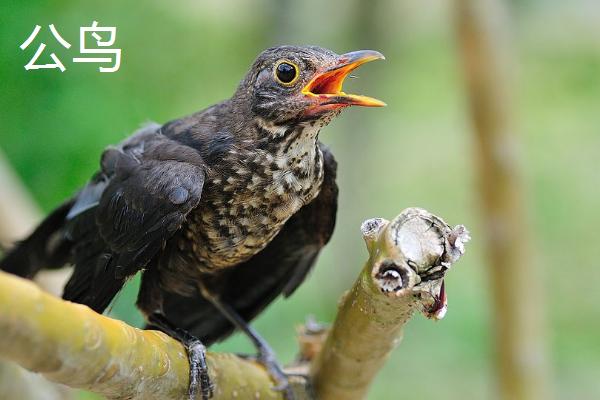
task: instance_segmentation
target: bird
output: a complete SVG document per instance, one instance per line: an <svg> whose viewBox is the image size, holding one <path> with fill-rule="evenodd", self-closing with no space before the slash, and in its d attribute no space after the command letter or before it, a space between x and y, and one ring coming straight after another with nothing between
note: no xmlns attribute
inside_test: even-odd
<svg viewBox="0 0 600 400"><path fill-rule="evenodd" d="M141 281L136 305L145 317L148 328L159 329L183 343L190 361L189 398L209 399L214 394L205 358L206 347L239 329L247 335L258 350L257 360L263 363L280 388L290 395L287 380L271 348L248 323L278 296L290 296L305 278L333 233L336 217L338 189L336 182L337 163L330 150L319 139L320 130L348 106L382 107L386 104L374 98L342 92L343 80L361 64L385 57L375 50L362 50L341 54L316 46L280 46L267 49L258 55L230 98L191 115L162 124L149 123L115 146L106 147L101 156L99 169L85 186L50 213L27 238L15 245L0 262L0 269L31 279L39 270L74 265L73 273L64 288L63 299L86 305L102 314L129 278L141 271Z"/></svg>

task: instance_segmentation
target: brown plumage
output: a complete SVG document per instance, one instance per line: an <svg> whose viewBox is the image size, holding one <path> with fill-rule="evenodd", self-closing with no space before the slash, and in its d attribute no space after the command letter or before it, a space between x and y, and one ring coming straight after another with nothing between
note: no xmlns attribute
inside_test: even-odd
<svg viewBox="0 0 600 400"><path fill-rule="evenodd" d="M338 55L322 48L285 46L266 50L260 55L232 98L195 114L162 125L152 124L140 130L117 146L109 148L102 154L100 170L84 188L50 215L32 235L13 249L0 264L2 269L31 278L39 269L74 264L74 272L64 290L65 299L85 304L99 312L103 312L129 277L142 270L142 282L137 303L151 325L177 337L192 349L191 343L198 340L208 344L227 336L236 326L248 333L263 353L270 351L246 324L280 294L290 295L303 280L332 234L337 204L336 164L332 155L318 140L319 131L344 107L350 105L378 106L383 104L371 98L341 93L341 83L349 72L364 62L383 57L379 53L367 51ZM205 366L199 365L204 399L210 396ZM195 393L198 377L192 375L191 396Z"/></svg>

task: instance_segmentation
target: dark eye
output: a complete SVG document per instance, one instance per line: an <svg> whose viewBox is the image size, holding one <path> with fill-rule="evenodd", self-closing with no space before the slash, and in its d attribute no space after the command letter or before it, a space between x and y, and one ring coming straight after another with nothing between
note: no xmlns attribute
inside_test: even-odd
<svg viewBox="0 0 600 400"><path fill-rule="evenodd" d="M288 61L284 61L277 64L275 68L275 74L277 81L285 85L290 85L294 83L298 76L298 67L294 64Z"/></svg>

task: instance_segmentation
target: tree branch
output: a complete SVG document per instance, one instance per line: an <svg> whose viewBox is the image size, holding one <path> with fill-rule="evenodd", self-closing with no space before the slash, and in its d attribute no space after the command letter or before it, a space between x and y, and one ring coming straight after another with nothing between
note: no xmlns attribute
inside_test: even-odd
<svg viewBox="0 0 600 400"><path fill-rule="evenodd" d="M365 221L361 228L369 253L369 259L351 290L342 299L336 320L321 352L313 365L312 373L318 400L343 399L348 400L363 399L371 382L401 338L403 327L413 314L414 310L421 310L428 318L441 319L445 315L446 305L443 278L447 270L464 253L464 243L470 239L465 227L460 225L452 229L442 220L422 209L408 208L391 222L378 218Z"/></svg>
<svg viewBox="0 0 600 400"><path fill-rule="evenodd" d="M445 297L442 283L445 272L463 253L468 234L462 225L452 229L440 219L422 209L406 210L391 222L381 219L373 219L363 223L362 230L370 256L355 285L342 301L337 319L311 371L316 397L322 400L363 398L369 385L399 338L402 328L417 308L431 318L442 318L445 312ZM183 345L161 332L136 329L122 322L97 314L85 306L64 301L42 291L32 282L0 272L0 355L34 372L39 372L52 381L102 394L109 399L187 399L189 366ZM207 359L215 390L214 400L238 398L283 399L282 392L272 391L273 383L261 365L234 355L209 353ZM294 380L293 387L299 399L309 399L304 383Z"/></svg>
<svg viewBox="0 0 600 400"><path fill-rule="evenodd" d="M110 399L187 399L189 366L185 350L179 342L158 331L146 331L134 328L122 322L97 314L85 306L64 301L42 291L31 282L0 271L0 354L32 371L41 372L47 379L73 387L86 389L103 395ZM251 361L243 360L234 355L209 353L207 361L215 388L214 400L238 398L282 399L281 393L271 390L273 383L262 367Z"/></svg>

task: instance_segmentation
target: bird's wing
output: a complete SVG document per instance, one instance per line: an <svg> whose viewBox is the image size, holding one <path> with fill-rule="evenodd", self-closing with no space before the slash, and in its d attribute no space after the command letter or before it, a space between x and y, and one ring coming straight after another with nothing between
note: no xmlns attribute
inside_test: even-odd
<svg viewBox="0 0 600 400"><path fill-rule="evenodd" d="M247 261L234 267L206 277L205 285L219 295L222 301L235 309L248 322L256 316L279 295L290 296L303 281L314 264L321 249L329 241L334 229L337 207L336 162L329 150L323 147L325 174L320 193L313 201L302 208L288 220L283 228L267 247ZM223 338L232 332L233 326L206 301L198 295L194 299L172 294L165 294L163 310L168 319L178 326L187 330L208 344Z"/></svg>
<svg viewBox="0 0 600 400"><path fill-rule="evenodd" d="M135 135L118 147L106 150L102 157L102 170L95 177L79 194L68 216L69 235L74 244L74 257L75 270L64 291L65 299L85 304L100 312L104 310L125 282L127 278L146 266L149 262L165 245L168 239L180 229L188 214L199 203L204 182L205 166L201 157L196 151L161 134L159 129L148 129Z"/></svg>

